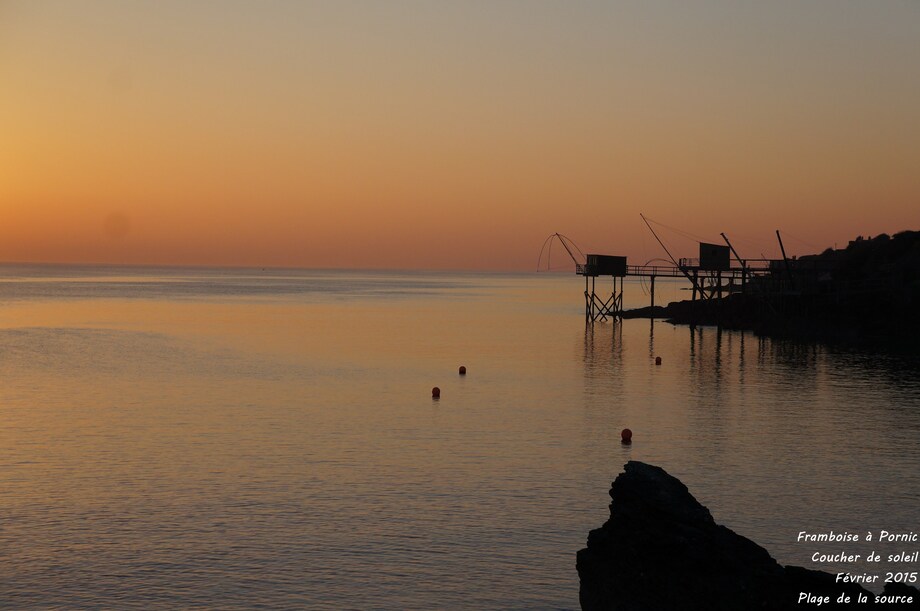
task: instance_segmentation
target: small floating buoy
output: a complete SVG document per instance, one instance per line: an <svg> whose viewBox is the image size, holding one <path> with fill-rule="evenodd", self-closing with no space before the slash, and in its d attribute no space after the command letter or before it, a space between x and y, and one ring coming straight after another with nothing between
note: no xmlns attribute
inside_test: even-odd
<svg viewBox="0 0 920 611"><path fill-rule="evenodd" d="M432 397L435 398L439 398L440 396L440 391L439 387L433 387L432 390Z"/></svg>
<svg viewBox="0 0 920 611"><path fill-rule="evenodd" d="M621 433L621 440L623 444L631 444L632 432L629 428L624 428Z"/></svg>
<svg viewBox="0 0 920 611"><path fill-rule="evenodd" d="M459 375L466 375L466 367L464 366L460 366L459 369Z"/></svg>
<svg viewBox="0 0 920 611"><path fill-rule="evenodd" d="M662 364L662 360L660 356L655 358L655 364L659 366Z"/></svg>

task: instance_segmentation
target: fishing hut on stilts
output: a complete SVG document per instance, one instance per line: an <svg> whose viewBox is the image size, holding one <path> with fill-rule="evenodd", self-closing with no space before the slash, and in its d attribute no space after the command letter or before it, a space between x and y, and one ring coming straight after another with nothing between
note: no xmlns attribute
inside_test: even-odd
<svg viewBox="0 0 920 611"><path fill-rule="evenodd" d="M614 320L622 315L623 307L623 282L627 272L627 258L623 256L616 256L596 254L588 254L584 265L576 263L576 273L585 276L585 312L586 320L593 322L598 320L605 321L609 318ZM597 293L597 277L608 276L612 278L612 290L609 296L604 297Z"/></svg>
<svg viewBox="0 0 920 611"><path fill-rule="evenodd" d="M716 307L720 306L724 297L737 293L747 293L751 280L758 280L762 284L764 278L769 277L779 262L765 259L742 259L735 250L725 233L720 234L726 245L699 242L699 257L694 259L686 258L676 259L655 231L646 216L639 215L666 254L667 260L659 259L664 265L651 265L652 261L642 265L627 265L627 257L598 254L585 255L571 239L559 233L551 234L544 243L537 266L539 271L544 252L548 251L547 268L551 257L553 243L558 240L574 263L576 273L585 277L584 301L586 322L613 320L623 317L624 280L627 276L649 281L650 317L655 318L655 278L681 278L690 282L691 300L709 302ZM610 277L613 285L609 294L599 286L598 279L602 277ZM787 276L792 277L791 266L782 249ZM738 266L732 266L731 255L737 260ZM782 248L782 241L777 230L777 237Z"/></svg>
<svg viewBox="0 0 920 611"><path fill-rule="evenodd" d="M540 254L541 261L545 250L549 249L548 262L552 255L551 251L553 242L558 240L575 264L576 273L585 277L585 317L588 322L615 320L621 317L623 310L623 283L628 270L627 257L598 254L584 254L572 240L561 234L555 232L546 239ZM599 294L597 278L610 276L612 280L612 287L609 296L602 288Z"/></svg>

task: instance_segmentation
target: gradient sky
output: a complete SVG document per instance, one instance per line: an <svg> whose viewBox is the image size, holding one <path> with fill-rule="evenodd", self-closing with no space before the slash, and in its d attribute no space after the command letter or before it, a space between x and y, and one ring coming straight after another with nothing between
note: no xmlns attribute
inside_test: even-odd
<svg viewBox="0 0 920 611"><path fill-rule="evenodd" d="M628 255L634 264L663 255L638 214L711 241L725 230L745 257L778 255L773 229L782 230L790 253L805 254L864 235L920 228L920 2L827 0L754 2L332 1L328 2L142 1L0 1L0 261L395 268L534 269L543 239L557 230L574 239L583 250ZM664 227L660 234L676 256L696 256L695 241Z"/></svg>

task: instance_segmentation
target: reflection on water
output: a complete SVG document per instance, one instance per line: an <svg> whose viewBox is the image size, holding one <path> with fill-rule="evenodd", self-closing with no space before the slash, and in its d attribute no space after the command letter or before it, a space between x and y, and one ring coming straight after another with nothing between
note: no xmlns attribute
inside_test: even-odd
<svg viewBox="0 0 920 611"><path fill-rule="evenodd" d="M576 608L578 587L573 558L590 530L606 520L609 483L629 458L659 464L683 480L718 520L767 547L781 562L807 564L811 551L794 542L799 530L916 529L920 491L920 394L916 360L770 341L744 333L639 320L584 326L579 279L553 276L298 271L41 268L4 268L0 274L0 471L4 480L0 510L0 606L7 608L392 608ZM619 444L619 431L627 426L635 432L631 447ZM443 391L439 402L429 399L435 384Z"/></svg>

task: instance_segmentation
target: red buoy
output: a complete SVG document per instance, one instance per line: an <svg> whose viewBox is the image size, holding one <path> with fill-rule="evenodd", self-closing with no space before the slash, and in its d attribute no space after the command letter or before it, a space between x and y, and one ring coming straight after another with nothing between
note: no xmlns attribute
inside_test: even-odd
<svg viewBox="0 0 920 611"><path fill-rule="evenodd" d="M627 444L631 444L632 432L629 428L624 428L621 433L621 439L622 443Z"/></svg>
<svg viewBox="0 0 920 611"><path fill-rule="evenodd" d="M433 387L432 390L432 397L435 398L439 398L440 396L440 391L439 387Z"/></svg>
<svg viewBox="0 0 920 611"><path fill-rule="evenodd" d="M655 358L655 364L659 366L662 364L662 360L660 356Z"/></svg>
<svg viewBox="0 0 920 611"><path fill-rule="evenodd" d="M465 375L466 373L466 367L464 366L460 366L459 369L459 375Z"/></svg>

